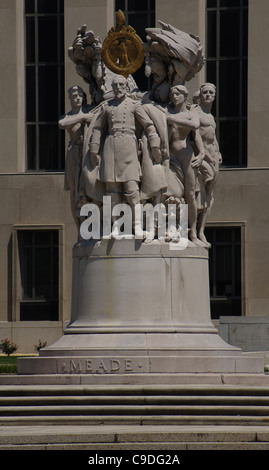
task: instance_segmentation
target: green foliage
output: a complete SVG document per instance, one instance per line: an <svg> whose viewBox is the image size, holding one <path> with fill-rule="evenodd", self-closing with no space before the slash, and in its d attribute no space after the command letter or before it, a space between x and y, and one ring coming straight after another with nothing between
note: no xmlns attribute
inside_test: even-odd
<svg viewBox="0 0 269 470"><path fill-rule="evenodd" d="M17 371L17 358L16 356L12 357L8 356L0 356L0 374L9 374L16 373Z"/></svg>
<svg viewBox="0 0 269 470"><path fill-rule="evenodd" d="M17 365L15 364L4 364L6 365L0 364L0 374L13 374L17 373Z"/></svg>
<svg viewBox="0 0 269 470"><path fill-rule="evenodd" d="M40 338L39 341L38 345L35 345L35 349L37 352L41 349L46 347L47 346L47 342L42 342Z"/></svg>
<svg viewBox="0 0 269 470"><path fill-rule="evenodd" d="M14 353L17 349L17 345L9 340L8 338L3 339L5 340L1 340L0 345L0 351L1 349L3 353L9 356L10 354Z"/></svg>

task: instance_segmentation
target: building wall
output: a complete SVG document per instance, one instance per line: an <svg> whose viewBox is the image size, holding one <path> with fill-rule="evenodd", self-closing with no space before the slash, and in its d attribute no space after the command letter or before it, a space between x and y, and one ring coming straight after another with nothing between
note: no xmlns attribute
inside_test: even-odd
<svg viewBox="0 0 269 470"><path fill-rule="evenodd" d="M268 316L269 312L269 286L268 282L269 268L268 260L269 250L268 230L269 222L269 216L267 202L269 195L269 188L268 183L269 173L269 169L254 169L249 168L233 170L224 168L220 173L218 184L215 190L214 196L215 202L209 220L212 224L217 225L224 222L228 225L237 222L241 222L245 228L244 232L242 264L243 298L243 314L253 316Z"/></svg>
<svg viewBox="0 0 269 470"><path fill-rule="evenodd" d="M1 53L1 66L2 104L0 108L0 136L2 144L0 164L0 188L1 200L0 223L0 248L1 252L0 275L0 339L8 337L18 345L18 352L32 352L39 339L51 344L59 338L70 319L72 280L72 248L77 236L77 232L70 210L69 193L64 191L64 173L25 172L25 127L24 38L24 16L22 0L1 1L0 8L0 17L2 46ZM63 246L60 250L60 283L59 322L20 322L18 312L19 304L18 291L20 290L18 273L19 267L14 240L14 231L25 226L36 228L62 227L62 238ZM114 21L113 1L107 0L90 1L86 0L69 1L65 0L65 91L73 84L80 84L88 94L87 84L76 74L74 65L68 57L67 50L72 43L80 26L88 23L88 29L94 29L103 40ZM66 111L71 108L66 92Z"/></svg>
<svg viewBox="0 0 269 470"><path fill-rule="evenodd" d="M172 25L182 31L193 34L199 37L202 45L205 45L206 23L206 0L188 0L187 2L184 0L168 0L164 2L161 0L156 0L156 20L157 26L159 20ZM203 68L192 80L186 83L190 97L194 94L205 81L205 69Z"/></svg>
<svg viewBox="0 0 269 470"><path fill-rule="evenodd" d="M22 136L22 129L24 129L24 114L23 110L24 94L23 43L22 39L23 37L23 3L16 0L5 0L0 2L0 21L1 55L0 69L1 85L0 129L0 140L2 144L0 164L0 173L15 172L22 169L18 154L21 153L22 161L24 158L24 148Z"/></svg>
<svg viewBox="0 0 269 470"><path fill-rule="evenodd" d="M92 30L103 40L104 40L109 30L114 24L114 1L108 0L78 0L74 2L74 0L65 0L65 70L65 89L68 90L72 85L79 84L87 93L87 85L76 73L74 64L69 58L67 53L68 47L72 45L73 41L76 36L77 30L82 26L86 24L87 26L87 31ZM69 111L69 103L67 99L66 105Z"/></svg>
<svg viewBox="0 0 269 470"><path fill-rule="evenodd" d="M267 53L269 45L269 37L266 19L269 13L269 3L265 0L249 0L249 38L248 79L248 167L268 167L268 136L269 116L267 111L269 103L269 84L268 80L269 66L267 58Z"/></svg>
<svg viewBox="0 0 269 470"><path fill-rule="evenodd" d="M60 336L70 317L72 274L72 247L76 239L76 230L71 214L69 203L69 194L63 190L64 173L25 173L25 124L23 0L1 0L0 5L0 37L2 41L0 67L2 102L0 109L0 137L1 141L0 182L1 207L0 212L0 339L7 336L18 344L20 352L32 352L39 338L51 344ZM269 100L268 65L265 56L269 39L267 24L269 5L268 0L249 0L248 148L248 168L228 169L223 168L220 172L218 184L215 191L215 201L210 217L210 224L217 225L243 223L243 314L250 316L269 316L269 252L268 229L269 166L267 160L269 118L265 111ZM17 228L26 225L37 227L56 226L62 229L60 296L60 316L58 322L18 322L18 300L17 295L18 281L18 262L14 246L14 234ZM67 49L72 43L78 28L85 24L103 39L114 21L114 2L110 0L65 0L65 90L76 83L87 91L87 84L76 74L74 65L67 56ZM156 0L156 20L161 20L185 31L200 36L201 43L205 45L205 0L166 0ZM205 71L203 70L187 85L191 95L205 80ZM66 92L66 112L70 109Z"/></svg>
<svg viewBox="0 0 269 470"><path fill-rule="evenodd" d="M269 188L268 184L269 178L269 169L267 153L268 140L269 117L265 111L269 104L268 63L265 56L269 41L269 37L266 22L269 12L269 3L265 0L257 1L249 0L249 33L248 56L248 167L243 169L222 169L219 178L214 197L215 201L210 217L211 222L225 221L226 223L239 221L245 223L245 246L243 263L245 307L244 314L250 316L269 316L269 286L268 282L269 268L269 215L268 206ZM231 95L226 99L234 99Z"/></svg>

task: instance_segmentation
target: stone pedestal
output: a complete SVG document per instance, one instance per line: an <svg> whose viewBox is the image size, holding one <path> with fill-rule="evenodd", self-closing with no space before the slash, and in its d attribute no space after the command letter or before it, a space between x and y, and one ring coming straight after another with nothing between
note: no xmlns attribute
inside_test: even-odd
<svg viewBox="0 0 269 470"><path fill-rule="evenodd" d="M40 351L39 358L24 358L18 361L18 374L98 374L99 384L101 375L110 376L112 382L119 382L122 375L140 374L146 381L151 374L168 374L170 382L173 374L192 373L263 373L263 359L242 354L241 350L228 344L222 340L211 321L210 314L208 265L208 249L195 246L190 242L187 248L183 250L172 249L169 243L155 241L149 244L136 240L112 240L94 243L89 242L73 248L73 285L71 321L61 338L54 344Z"/></svg>

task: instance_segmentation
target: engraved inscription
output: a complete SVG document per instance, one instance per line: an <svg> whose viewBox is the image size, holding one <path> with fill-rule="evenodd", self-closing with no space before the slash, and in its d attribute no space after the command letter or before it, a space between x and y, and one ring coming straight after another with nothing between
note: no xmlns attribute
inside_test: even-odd
<svg viewBox="0 0 269 470"><path fill-rule="evenodd" d="M61 359L57 359L57 369L59 374L114 374L121 373L119 374L132 373L140 373L147 372L149 368L148 358L138 358L134 357L128 358L105 358L96 357L86 358L82 357L76 358L65 358Z"/></svg>

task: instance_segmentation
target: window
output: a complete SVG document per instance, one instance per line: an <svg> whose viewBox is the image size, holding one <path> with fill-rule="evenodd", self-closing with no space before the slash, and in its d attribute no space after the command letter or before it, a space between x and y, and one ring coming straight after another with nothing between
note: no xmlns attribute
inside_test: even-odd
<svg viewBox="0 0 269 470"><path fill-rule="evenodd" d="M217 136L223 158L223 166L245 166L247 162L247 79L248 31L248 0L207 0L207 81L215 84L217 88L216 98L212 112L216 118L217 128Z"/></svg>
<svg viewBox="0 0 269 470"><path fill-rule="evenodd" d="M64 21L63 14L64 0L25 0L26 84L26 130L27 152L27 170L59 171L64 169L64 134L58 127L58 120L64 110Z"/></svg>
<svg viewBox="0 0 269 470"><path fill-rule="evenodd" d="M58 230L28 230L26 229L17 231L18 238L19 258L21 287L22 289L20 303L20 321L42 321L43 320L58 321L59 299L59 234Z"/></svg>
<svg viewBox="0 0 269 470"><path fill-rule="evenodd" d="M241 227L207 227L205 231L207 239L211 244L209 252L209 269L210 287L211 315L213 319L217 319L222 315L241 315L241 299L242 295L241 290Z"/></svg>
<svg viewBox="0 0 269 470"><path fill-rule="evenodd" d="M116 11L122 10L125 15L126 23L134 28L137 34L142 40L144 42L146 42L146 34L145 29L149 27L155 27L155 0L115 0L115 7ZM144 65L137 71L133 75L133 76L140 90L146 90L150 89L150 80L145 76L144 69Z"/></svg>

